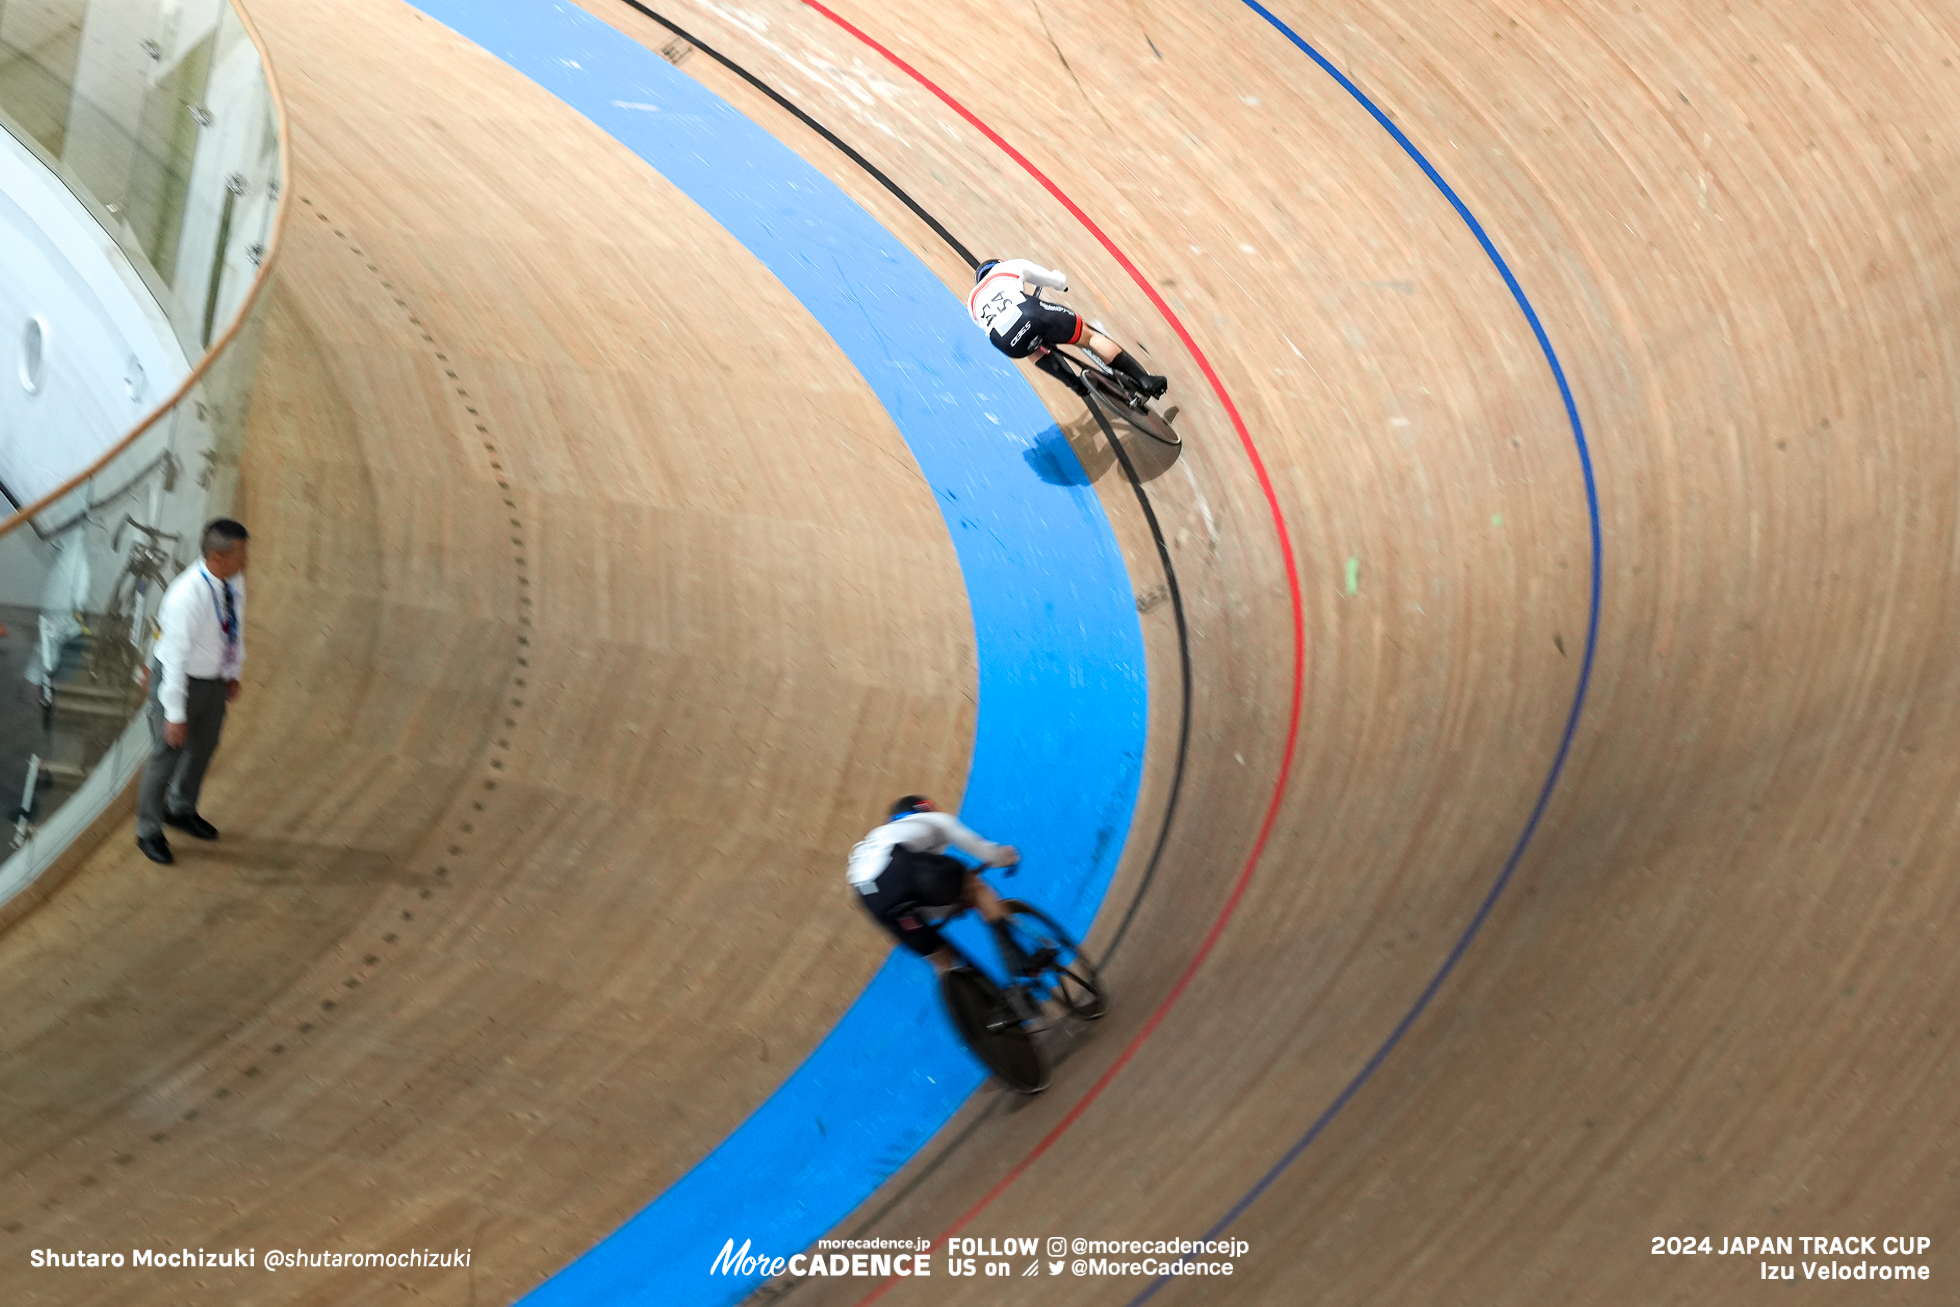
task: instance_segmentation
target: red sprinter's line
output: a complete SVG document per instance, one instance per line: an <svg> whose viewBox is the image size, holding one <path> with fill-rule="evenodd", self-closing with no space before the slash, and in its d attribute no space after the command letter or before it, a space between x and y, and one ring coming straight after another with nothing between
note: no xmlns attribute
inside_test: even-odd
<svg viewBox="0 0 1960 1307"><path fill-rule="evenodd" d="M1236 910L1264 852L1281 803L1295 753L1304 690L1304 612L1301 586L1285 516L1262 458L1239 411L1210 362L1176 314L1135 265L1068 195L993 129L897 55L817 0L802 2L893 64L949 107L1015 161L1083 225L1142 290L1194 359L1229 417L1252 466L1272 516L1288 579L1293 641L1291 700L1284 746L1269 803L1252 850L1217 918L1169 993L1113 1063L1070 1110L1032 1149L974 1204L931 1242L935 1249L967 1225L1013 1183L1066 1132L1126 1066L1182 996ZM898 1282L889 1278L857 1305L868 1307Z"/></svg>

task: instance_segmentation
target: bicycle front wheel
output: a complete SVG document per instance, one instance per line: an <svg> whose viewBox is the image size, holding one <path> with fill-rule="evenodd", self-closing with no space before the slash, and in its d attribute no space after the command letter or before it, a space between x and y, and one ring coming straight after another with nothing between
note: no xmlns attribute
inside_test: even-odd
<svg viewBox="0 0 1960 1307"><path fill-rule="evenodd" d="M957 968L941 975L941 994L957 1032L979 1060L1010 1089L1023 1094L1036 1094L1046 1087L1050 1075L1045 1060L1025 1025L1011 1014L1001 988L983 973L969 968Z"/></svg>
<svg viewBox="0 0 1960 1307"><path fill-rule="evenodd" d="M1149 437L1171 446L1181 446L1181 437L1167 420L1147 406L1141 396L1133 393L1129 386L1116 378L1090 368L1083 368L1084 380L1113 415Z"/></svg>

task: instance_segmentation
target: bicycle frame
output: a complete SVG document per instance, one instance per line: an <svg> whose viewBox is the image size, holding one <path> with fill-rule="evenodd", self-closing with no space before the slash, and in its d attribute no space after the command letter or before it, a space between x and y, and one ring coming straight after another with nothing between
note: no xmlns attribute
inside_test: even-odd
<svg viewBox="0 0 1960 1307"><path fill-rule="evenodd" d="M1067 1020L1067 1004L1063 1001L1054 957L1035 959L1041 966L1031 974L1017 971L999 951L999 942L996 938L996 951L1005 981L999 985L1006 1009L989 1022L990 1029L998 1030L1010 1025L1021 1025L1032 1034L1046 1032ZM946 946L964 966L985 971L976 959L953 938L942 936ZM976 910L976 904L967 903L938 923L944 927ZM1005 903L1025 911L1027 906L1014 899L1003 899ZM1080 947L1069 941L1076 958L1082 958ZM1051 1006L1060 1009L1052 1016L1044 1010Z"/></svg>
<svg viewBox="0 0 1960 1307"><path fill-rule="evenodd" d="M1131 388L1123 377L1085 346L1077 344L1045 346L1049 351L1072 366L1079 376L1087 371L1094 371L1115 382L1128 393Z"/></svg>
<svg viewBox="0 0 1960 1307"><path fill-rule="evenodd" d="M1166 445L1175 446L1182 442L1171 423L1178 411L1175 405L1160 413L1153 408L1151 398L1143 393L1132 379L1107 364L1090 350L1077 346L1046 346L1047 350L1075 375L1078 384L1100 398L1093 408L1099 415L1106 411L1140 432ZM1112 439L1114 432L1105 432Z"/></svg>

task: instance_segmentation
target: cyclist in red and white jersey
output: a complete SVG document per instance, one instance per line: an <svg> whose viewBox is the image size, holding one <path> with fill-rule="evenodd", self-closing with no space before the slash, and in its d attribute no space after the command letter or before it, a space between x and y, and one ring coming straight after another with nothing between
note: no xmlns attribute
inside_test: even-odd
<svg viewBox="0 0 1960 1307"><path fill-rule="evenodd" d="M976 283L967 300L970 316L987 333L994 346L1013 360L1034 356L1036 366L1070 386L1079 396L1087 397L1086 387L1060 362L1050 355L1049 346L1078 343L1138 383L1148 398L1162 397L1168 386L1167 378L1146 373L1136 359L1112 340L1088 327L1073 310L1040 298L1040 290L1067 291L1067 275L1023 259L989 259L976 268Z"/></svg>

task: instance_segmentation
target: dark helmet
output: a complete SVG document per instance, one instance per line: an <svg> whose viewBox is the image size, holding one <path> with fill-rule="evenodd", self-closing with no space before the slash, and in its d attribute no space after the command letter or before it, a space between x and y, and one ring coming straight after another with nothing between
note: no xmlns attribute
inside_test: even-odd
<svg viewBox="0 0 1960 1307"><path fill-rule="evenodd" d="M997 258L982 261L975 269L975 278L976 284L985 278L991 269L1002 261Z"/></svg>
<svg viewBox="0 0 1960 1307"><path fill-rule="evenodd" d="M936 807L930 799L921 795L907 795L895 801L890 810L890 819L895 820L915 813L937 811Z"/></svg>

